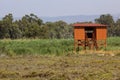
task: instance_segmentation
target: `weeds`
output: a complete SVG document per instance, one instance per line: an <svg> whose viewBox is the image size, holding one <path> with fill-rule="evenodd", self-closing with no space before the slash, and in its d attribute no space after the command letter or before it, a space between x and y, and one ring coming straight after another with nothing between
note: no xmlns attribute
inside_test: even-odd
<svg viewBox="0 0 120 80"><path fill-rule="evenodd" d="M74 45L74 40L72 39L50 39L52 40L44 39L21 39L17 40L0 40L0 54L3 54L12 56L16 55L20 55L33 54L31 55L39 54L48 55L46 54L53 55L67 55L69 53L73 53L74 46L73 43ZM101 50L106 51L112 51L110 52L116 51L120 51L120 37L111 37L107 39L107 47L106 49L102 48ZM82 54L83 50L82 52L80 48L80 54ZM120 52L117 52L118 56ZM79 53L78 50L77 53Z"/></svg>
<svg viewBox="0 0 120 80"><path fill-rule="evenodd" d="M58 39L50 40L46 40L34 39L36 40L32 39L34 40L1 40L0 43L0 54L14 55L18 55L33 54L44 54L42 55L49 54L53 54L60 55L65 54L73 50L73 41L72 39L68 39L64 40L66 39L56 40Z"/></svg>

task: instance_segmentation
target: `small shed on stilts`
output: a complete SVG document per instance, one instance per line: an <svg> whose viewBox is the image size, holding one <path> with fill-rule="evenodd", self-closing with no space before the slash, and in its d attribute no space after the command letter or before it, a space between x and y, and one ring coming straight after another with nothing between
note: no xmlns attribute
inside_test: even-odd
<svg viewBox="0 0 120 80"><path fill-rule="evenodd" d="M86 48L93 49L99 49L100 46L104 46L106 49L106 45L107 33L107 25L92 23L77 23L73 25L74 27L74 48L75 52L77 47L78 49L81 45L86 51Z"/></svg>

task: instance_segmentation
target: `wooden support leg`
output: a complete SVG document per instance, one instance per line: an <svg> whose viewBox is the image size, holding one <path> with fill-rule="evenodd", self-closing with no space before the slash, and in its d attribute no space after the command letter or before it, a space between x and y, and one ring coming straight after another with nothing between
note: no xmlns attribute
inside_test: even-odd
<svg viewBox="0 0 120 80"><path fill-rule="evenodd" d="M76 40L74 40L74 50L76 53Z"/></svg>
<svg viewBox="0 0 120 80"><path fill-rule="evenodd" d="M96 40L94 45L96 50L98 50L98 44Z"/></svg>
<svg viewBox="0 0 120 80"><path fill-rule="evenodd" d="M106 39L104 45L106 51L106 45L107 47Z"/></svg>
<svg viewBox="0 0 120 80"><path fill-rule="evenodd" d="M93 42L91 45L91 50L95 49L94 48Z"/></svg>
<svg viewBox="0 0 120 80"><path fill-rule="evenodd" d="M84 50L86 50L86 44L84 44Z"/></svg>

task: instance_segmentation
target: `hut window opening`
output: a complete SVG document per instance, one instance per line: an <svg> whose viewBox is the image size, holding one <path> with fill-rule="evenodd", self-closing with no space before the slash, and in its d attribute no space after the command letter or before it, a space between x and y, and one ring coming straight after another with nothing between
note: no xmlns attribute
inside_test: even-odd
<svg viewBox="0 0 120 80"><path fill-rule="evenodd" d="M86 26L85 31L87 38L93 38L93 36L94 28L89 27L91 28L87 27Z"/></svg>

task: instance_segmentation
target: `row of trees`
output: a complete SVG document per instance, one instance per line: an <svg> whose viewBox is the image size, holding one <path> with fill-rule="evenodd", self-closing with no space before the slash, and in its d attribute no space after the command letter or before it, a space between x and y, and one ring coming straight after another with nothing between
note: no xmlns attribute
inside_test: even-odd
<svg viewBox="0 0 120 80"><path fill-rule="evenodd" d="M107 30L108 28L108 36L120 36L120 19L119 19L115 21L113 18L110 14L105 14L107 15L101 15L99 18L95 19L95 22L98 23L108 25Z"/></svg>
<svg viewBox="0 0 120 80"><path fill-rule="evenodd" d="M2 20L0 20L0 39L9 38L13 39L26 38L38 38L42 39L49 38L49 39L54 38L69 38L73 37L73 29L72 29L73 27L65 22L63 21L49 22L43 23L43 21L35 15L33 14L23 16L20 20L13 20L13 18L12 14L9 14L5 16L5 18L4 16Z"/></svg>
<svg viewBox="0 0 120 80"><path fill-rule="evenodd" d="M9 38L13 39L26 38L36 38L45 39L49 39L58 38L56 39L65 38L72 38L73 36L73 29L72 24L67 24L67 23L63 21L49 22L43 23L43 21L35 15L33 14L23 16L20 20L13 20L13 18L12 14L9 14L2 18L4 19L0 20L0 39ZM99 18L95 19L95 23L99 23L108 25L108 36L120 36L120 19L119 19L116 21L114 21L112 16L109 14L105 14L107 15L101 15Z"/></svg>

